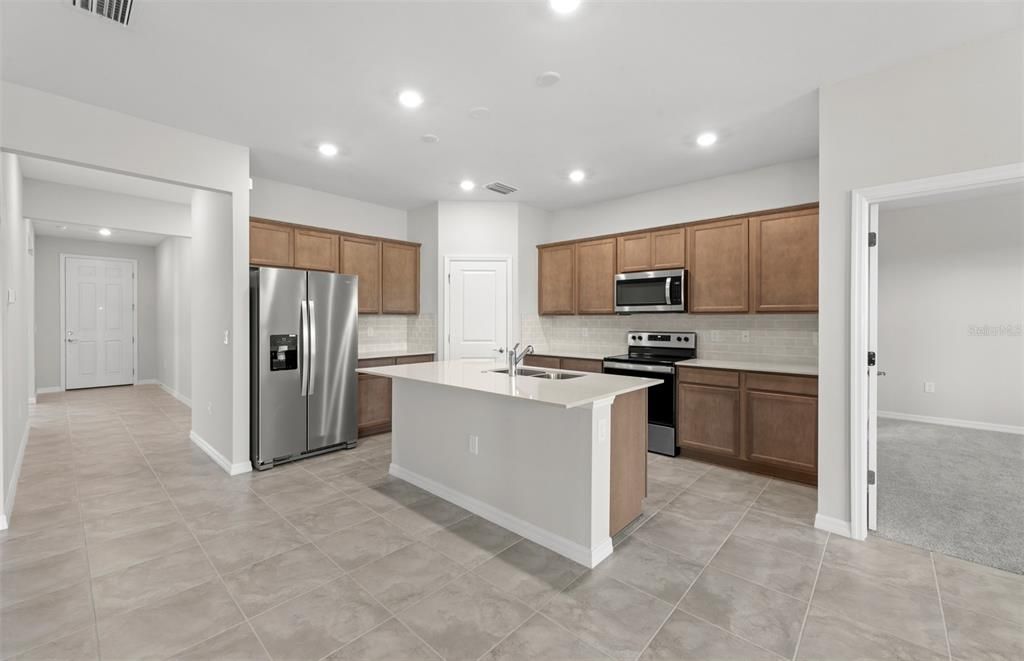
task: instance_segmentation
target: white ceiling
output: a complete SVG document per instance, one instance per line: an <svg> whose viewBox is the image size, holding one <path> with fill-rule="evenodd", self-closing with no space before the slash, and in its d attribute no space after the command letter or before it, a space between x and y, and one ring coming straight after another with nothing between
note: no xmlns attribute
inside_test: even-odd
<svg viewBox="0 0 1024 661"><path fill-rule="evenodd" d="M193 189L186 187L153 180L44 159L23 156L19 158L22 174L25 178L41 180L133 196L185 204L190 204Z"/></svg>
<svg viewBox="0 0 1024 661"><path fill-rule="evenodd" d="M98 234L99 227L70 223L60 223L48 221L33 220L33 226L36 235L58 237L67 239L84 240L147 246L156 246L169 236L166 235L117 229L113 230L109 237L104 237Z"/></svg>
<svg viewBox="0 0 1024 661"><path fill-rule="evenodd" d="M817 154L817 90L820 86L1020 24L1020 3L781 3L599 2L586 0L577 14L564 19L551 13L544 2L137 2L127 29L86 14L67 1L1 2L2 75L4 79L251 147L254 174L406 209L438 199L506 199L558 209ZM506 198L480 189L466 195L457 186L467 176L482 184L498 179L521 189ZM406 86L421 89L427 102L415 113L396 106L395 94ZM723 132L722 141L703 153L692 147L692 136L707 128ZM331 162L319 157L315 146L323 139L337 142L344 152ZM537 75L550 70L561 72L561 84L546 89L534 85ZM565 174L577 166L591 173L584 185L570 185ZM469 108L489 106L490 119L470 119ZM426 132L440 136L433 145L418 140Z"/></svg>

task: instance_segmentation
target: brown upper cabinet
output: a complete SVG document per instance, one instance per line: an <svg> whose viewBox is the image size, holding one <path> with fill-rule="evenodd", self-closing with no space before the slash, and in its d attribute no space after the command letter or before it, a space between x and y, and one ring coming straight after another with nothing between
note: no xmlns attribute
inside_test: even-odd
<svg viewBox="0 0 1024 661"><path fill-rule="evenodd" d="M249 231L250 259L251 264L261 266L293 267L293 250L294 232L292 226L252 219L250 223Z"/></svg>
<svg viewBox="0 0 1024 661"><path fill-rule="evenodd" d="M337 237L334 233L323 232L301 228L295 228L294 233L294 255L293 264L295 268L335 272L338 270L339 250Z"/></svg>
<svg viewBox="0 0 1024 661"><path fill-rule="evenodd" d="M539 314L575 314L575 244L561 244L557 245L538 247L538 304Z"/></svg>
<svg viewBox="0 0 1024 661"><path fill-rule="evenodd" d="M618 268L620 272L650 271L652 261L651 238L651 232L643 232L641 233L629 234L617 237L617 250Z"/></svg>
<svg viewBox="0 0 1024 661"><path fill-rule="evenodd" d="M751 284L751 307L753 312L815 312L818 308L818 209L805 209L797 211L750 218Z"/></svg>
<svg viewBox="0 0 1024 661"><path fill-rule="evenodd" d="M609 238L576 243L576 314L614 314L614 278L616 271L616 242L614 238Z"/></svg>
<svg viewBox="0 0 1024 661"><path fill-rule="evenodd" d="M340 240L340 249L341 255L340 272L359 276L358 293L358 313L379 313L381 309L381 240L358 237L342 236Z"/></svg>
<svg viewBox="0 0 1024 661"><path fill-rule="evenodd" d="M419 310L419 247L413 244L384 241L381 244L381 311L386 314L417 314Z"/></svg>
<svg viewBox="0 0 1024 661"><path fill-rule="evenodd" d="M683 227L672 228L624 235L617 237L618 272L629 272L679 268L685 265L686 232Z"/></svg>
<svg viewBox="0 0 1024 661"><path fill-rule="evenodd" d="M749 311L749 253L748 218L740 218L698 224L687 228L689 283L690 296L688 310L695 313L706 312L724 313Z"/></svg>

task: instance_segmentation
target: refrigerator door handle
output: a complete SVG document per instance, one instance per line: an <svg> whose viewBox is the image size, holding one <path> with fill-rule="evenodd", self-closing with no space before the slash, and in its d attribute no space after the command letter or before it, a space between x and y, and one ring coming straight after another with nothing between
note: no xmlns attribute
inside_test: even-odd
<svg viewBox="0 0 1024 661"><path fill-rule="evenodd" d="M308 302L303 299L300 303L300 332L301 336L300 365L301 374L300 381L300 396L308 396L309 380L309 343Z"/></svg>
<svg viewBox="0 0 1024 661"><path fill-rule="evenodd" d="M316 376L315 371L317 363L317 343L316 326L315 303L312 299L307 302L308 315L309 319L308 324L308 332L310 343L310 349L308 361L309 373L307 380L307 395L313 395L315 390L315 380Z"/></svg>

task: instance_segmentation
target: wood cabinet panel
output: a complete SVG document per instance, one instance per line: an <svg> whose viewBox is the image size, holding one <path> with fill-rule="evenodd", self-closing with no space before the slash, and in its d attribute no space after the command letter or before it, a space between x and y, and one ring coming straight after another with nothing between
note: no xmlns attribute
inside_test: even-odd
<svg viewBox="0 0 1024 661"><path fill-rule="evenodd" d="M689 312L747 312L749 308L749 270L748 219L743 218L702 224L688 228L687 235L690 298Z"/></svg>
<svg viewBox="0 0 1024 661"><path fill-rule="evenodd" d="M775 465L816 475L817 465L817 398L808 396L751 391L745 393L746 404L745 427L747 460Z"/></svg>
<svg viewBox="0 0 1024 661"><path fill-rule="evenodd" d="M374 375L358 374L358 431L360 436L386 432L391 428L391 408L392 404L391 379Z"/></svg>
<svg viewBox="0 0 1024 661"><path fill-rule="evenodd" d="M683 227L651 232L651 261L650 266L651 270L657 270L675 268L683 268L686 264L686 233Z"/></svg>
<svg viewBox="0 0 1024 661"><path fill-rule="evenodd" d="M358 290L359 313L379 313L381 309L381 289L380 285L381 265L381 241L354 237L342 236L340 240L341 261L340 266L340 272L359 276Z"/></svg>
<svg viewBox="0 0 1024 661"><path fill-rule="evenodd" d="M381 311L386 314L417 314L419 310L419 246L383 241L381 245Z"/></svg>
<svg viewBox="0 0 1024 661"><path fill-rule="evenodd" d="M752 311L757 312L815 312L818 308L818 210L806 210L798 212L750 218L751 284Z"/></svg>
<svg viewBox="0 0 1024 661"><path fill-rule="evenodd" d="M561 359L557 357L541 355L527 355L524 360L524 365L534 367L550 369L559 369L561 366Z"/></svg>
<svg viewBox="0 0 1024 661"><path fill-rule="evenodd" d="M740 372L725 370L698 368L677 367L677 375L678 381L713 386L738 388L740 384Z"/></svg>
<svg viewBox="0 0 1024 661"><path fill-rule="evenodd" d="M566 370L595 373L602 373L603 364L601 360L570 358L566 357L561 359L561 363L560 368Z"/></svg>
<svg viewBox="0 0 1024 661"><path fill-rule="evenodd" d="M617 259L619 272L630 272L651 270L652 260L652 234L648 232L624 235L616 238Z"/></svg>
<svg viewBox="0 0 1024 661"><path fill-rule="evenodd" d="M294 231L294 258L293 263L295 268L335 272L339 269L339 242L337 234L297 228Z"/></svg>
<svg viewBox="0 0 1024 661"><path fill-rule="evenodd" d="M681 383L677 387L678 404L677 443L681 448L690 448L725 456L740 457L740 393L739 389Z"/></svg>
<svg viewBox="0 0 1024 661"><path fill-rule="evenodd" d="M614 288L616 241L612 238L576 243L576 314L614 314Z"/></svg>
<svg viewBox="0 0 1024 661"><path fill-rule="evenodd" d="M542 315L569 314L575 313L575 245L571 244L538 247L538 313Z"/></svg>
<svg viewBox="0 0 1024 661"><path fill-rule="evenodd" d="M745 386L748 390L760 390L794 394L817 396L817 378L810 376L798 376L769 373L749 373L744 374Z"/></svg>
<svg viewBox="0 0 1024 661"><path fill-rule="evenodd" d="M396 358L396 364L400 365L407 364L411 364L429 362L434 362L434 354L421 354L423 355L407 356L401 356Z"/></svg>
<svg viewBox="0 0 1024 661"><path fill-rule="evenodd" d="M609 534L613 536L642 513L642 502L646 494L647 432L647 390L641 390L615 397L611 412L610 483L610 505Z"/></svg>
<svg viewBox="0 0 1024 661"><path fill-rule="evenodd" d="M249 235L250 264L262 266L293 267L293 250L294 232L292 227L286 225L250 220Z"/></svg>

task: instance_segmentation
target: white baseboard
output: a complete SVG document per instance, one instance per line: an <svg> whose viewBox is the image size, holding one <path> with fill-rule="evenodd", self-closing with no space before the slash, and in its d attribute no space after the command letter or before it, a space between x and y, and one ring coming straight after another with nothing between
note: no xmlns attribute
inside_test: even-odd
<svg viewBox="0 0 1024 661"><path fill-rule="evenodd" d="M848 538L852 538L852 529L850 521L846 521L833 517L823 515L818 513L815 518L815 528L843 536Z"/></svg>
<svg viewBox="0 0 1024 661"><path fill-rule="evenodd" d="M5 530L9 527L9 522L7 516L4 514L0 514L0 531Z"/></svg>
<svg viewBox="0 0 1024 661"><path fill-rule="evenodd" d="M162 390L169 394L176 399L190 408L192 406L190 398L186 397L177 391L171 388L163 383L159 383Z"/></svg>
<svg viewBox="0 0 1024 661"><path fill-rule="evenodd" d="M162 385L155 379L141 379L136 381L134 385Z"/></svg>
<svg viewBox="0 0 1024 661"><path fill-rule="evenodd" d="M513 532L589 568L595 567L612 553L613 549L611 537L607 538L601 545L591 549L546 530L499 509L395 464L391 462L389 471L391 475L408 482L457 505Z"/></svg>
<svg viewBox="0 0 1024 661"><path fill-rule="evenodd" d="M1024 435L1024 426L1007 425L950 418L945 418L887 411L877 411L877 417L884 418L917 422L949 426Z"/></svg>
<svg viewBox="0 0 1024 661"><path fill-rule="evenodd" d="M251 472L252 468L250 462L242 462L233 464L193 430L190 433L190 438L194 444L201 449L216 463L231 476Z"/></svg>
<svg viewBox="0 0 1024 661"><path fill-rule="evenodd" d="M51 387L42 387L36 389L36 395L62 392L63 392L64 388L57 386Z"/></svg>
<svg viewBox="0 0 1024 661"><path fill-rule="evenodd" d="M10 483L7 487L7 491L3 503L3 510L0 514L2 521L0 521L0 530L6 529L9 524L11 514L15 503L16 491L24 457L25 450L28 442L30 430L30 425L28 420L26 420L26 425L22 440L15 461Z"/></svg>

